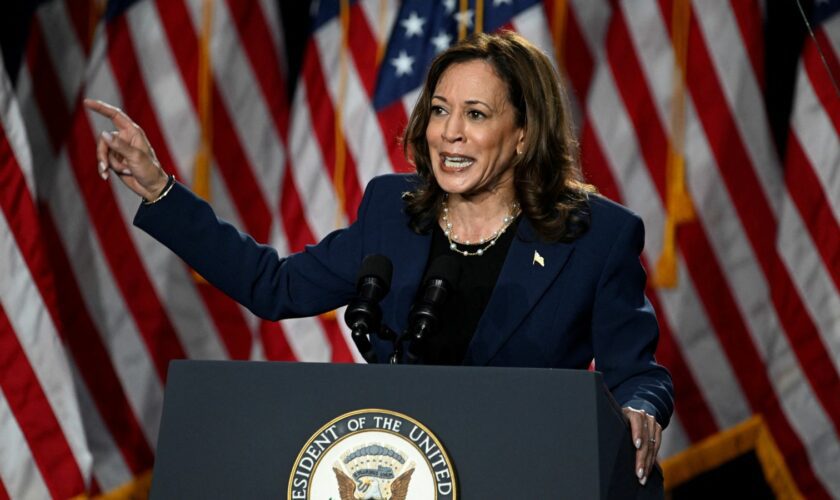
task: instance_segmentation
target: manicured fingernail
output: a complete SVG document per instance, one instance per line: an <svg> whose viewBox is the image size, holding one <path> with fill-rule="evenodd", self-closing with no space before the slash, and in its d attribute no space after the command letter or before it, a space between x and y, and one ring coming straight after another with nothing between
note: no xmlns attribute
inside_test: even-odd
<svg viewBox="0 0 840 500"><path fill-rule="evenodd" d="M103 180L107 180L107 172L100 172L100 176Z"/></svg>
<svg viewBox="0 0 840 500"><path fill-rule="evenodd" d="M637 476L639 479L643 479L644 474L644 470L643 468L639 468L637 472Z"/></svg>
<svg viewBox="0 0 840 500"><path fill-rule="evenodd" d="M640 484L644 486L646 483L647 478L646 476L642 478L641 477Z"/></svg>
<svg viewBox="0 0 840 500"><path fill-rule="evenodd" d="M641 439L639 438L637 438L634 443L636 448L639 449L641 446Z"/></svg>
<svg viewBox="0 0 840 500"><path fill-rule="evenodd" d="M100 173L101 174L105 172L107 167L106 167L105 163L100 161L98 164L98 168Z"/></svg>
<svg viewBox="0 0 840 500"><path fill-rule="evenodd" d="M122 169L122 174L126 175L130 175L131 173L132 172L128 169L124 169L123 171Z"/></svg>
<svg viewBox="0 0 840 500"><path fill-rule="evenodd" d="M111 143L113 140L112 134L106 131L102 131L104 132L101 132L101 136L106 142Z"/></svg>

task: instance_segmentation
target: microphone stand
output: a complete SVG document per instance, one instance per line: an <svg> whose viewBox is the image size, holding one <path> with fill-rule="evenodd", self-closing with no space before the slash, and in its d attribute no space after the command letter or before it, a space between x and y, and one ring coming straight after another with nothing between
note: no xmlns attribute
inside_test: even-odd
<svg viewBox="0 0 840 500"><path fill-rule="evenodd" d="M440 322L440 309L453 291L453 284L457 283L460 275L461 269L457 260L452 255L438 256L430 266L425 278L422 290L411 309L409 315L407 328L394 343L394 351L389 359L391 363L400 363L405 353L405 360L411 364L416 364L421 361L421 354L427 338L439 330ZM403 343L408 342L407 352L403 353Z"/></svg>

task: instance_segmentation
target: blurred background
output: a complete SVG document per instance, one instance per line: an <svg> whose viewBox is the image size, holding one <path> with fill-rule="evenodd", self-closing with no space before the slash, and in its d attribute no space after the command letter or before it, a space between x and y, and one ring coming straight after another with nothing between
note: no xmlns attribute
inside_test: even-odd
<svg viewBox="0 0 840 500"><path fill-rule="evenodd" d="M840 95L840 2L832 0L443 0L278 1L274 0L7 0L0 9L3 72L0 81L0 498L146 497L150 483L168 361L180 358L359 362L338 313L277 323L261 321L204 282L173 255L130 224L139 200L115 181L102 182L96 172L95 135L110 126L79 107L84 95L122 107L146 132L164 168L210 202L220 216L286 255L353 221L365 184L377 174L410 170L398 141L431 57L473 31L516 30L549 53L565 81L574 110L584 175L606 196L630 207L645 219L648 295L657 311L661 332L657 358L673 372L677 412L665 434L661 455L669 497L840 498Z"/></svg>

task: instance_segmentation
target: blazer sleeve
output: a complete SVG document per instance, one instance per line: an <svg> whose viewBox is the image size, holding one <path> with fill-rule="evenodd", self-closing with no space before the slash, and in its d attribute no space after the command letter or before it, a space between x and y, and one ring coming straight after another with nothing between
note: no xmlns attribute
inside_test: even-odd
<svg viewBox="0 0 840 500"><path fill-rule="evenodd" d="M135 216L134 224L170 249L209 282L260 317L271 320L316 315L346 304L355 293L356 274L361 263L365 220L375 184L373 180L368 186L359 208L357 221L346 228L332 232L317 244L308 246L301 252L283 258L272 246L259 244L252 238L216 216L210 205L177 183L166 197L154 204L141 206Z"/></svg>
<svg viewBox="0 0 840 500"><path fill-rule="evenodd" d="M644 228L641 220L633 214L619 231L608 256L598 283L593 312L593 345L596 368L604 374L605 381L614 396L621 406L641 409L655 416L663 427L667 426L673 411L673 387L669 372L655 361L654 354L658 340L658 326L654 311L645 294L646 275L639 258L644 244Z"/></svg>

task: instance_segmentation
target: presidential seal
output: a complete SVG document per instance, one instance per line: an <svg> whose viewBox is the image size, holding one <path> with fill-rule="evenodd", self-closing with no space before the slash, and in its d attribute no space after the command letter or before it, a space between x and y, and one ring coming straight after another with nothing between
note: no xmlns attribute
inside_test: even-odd
<svg viewBox="0 0 840 500"><path fill-rule="evenodd" d="M452 500L457 499L454 472L450 460L438 439L422 424L404 414L382 409L363 409L341 415L318 430L305 444L294 464L289 480L288 499L327 500Z"/></svg>

